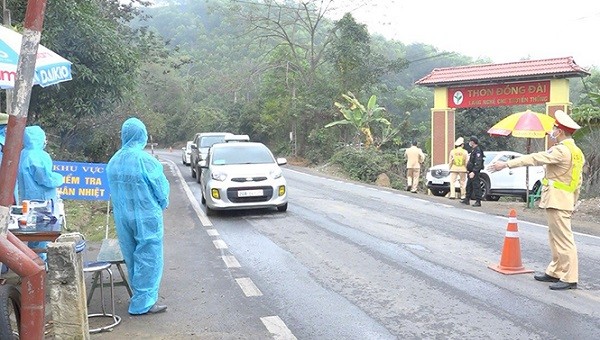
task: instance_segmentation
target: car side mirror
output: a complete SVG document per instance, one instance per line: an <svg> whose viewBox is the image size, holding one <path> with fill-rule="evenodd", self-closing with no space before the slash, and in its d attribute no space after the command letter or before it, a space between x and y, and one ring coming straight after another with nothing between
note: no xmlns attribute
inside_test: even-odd
<svg viewBox="0 0 600 340"><path fill-rule="evenodd" d="M287 162L286 158L277 158L277 164L279 165L283 165L287 164Z"/></svg>
<svg viewBox="0 0 600 340"><path fill-rule="evenodd" d="M198 163L199 167L202 168L208 168L206 160L200 160Z"/></svg>
<svg viewBox="0 0 600 340"><path fill-rule="evenodd" d="M195 144L191 144L190 148L191 146L191 149L196 150L197 149L197 145Z"/></svg>

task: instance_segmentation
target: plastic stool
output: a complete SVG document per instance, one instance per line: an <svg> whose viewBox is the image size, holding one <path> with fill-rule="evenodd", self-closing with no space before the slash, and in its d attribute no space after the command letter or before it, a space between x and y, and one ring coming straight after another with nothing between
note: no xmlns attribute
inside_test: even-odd
<svg viewBox="0 0 600 340"><path fill-rule="evenodd" d="M115 314L114 288L114 284L112 272L110 269L112 263L106 262L85 262L83 268L84 273L93 273L92 284L94 285L99 279L100 283L101 303L102 313L88 314L88 318L103 317L112 318L113 323L102 327L91 329L88 331L91 333L97 333L112 329L121 322L121 317ZM112 308L111 313L107 313L105 308L104 293L104 284L102 272L105 271L109 277L111 306ZM88 296L87 303L89 305L93 293L93 289Z"/></svg>

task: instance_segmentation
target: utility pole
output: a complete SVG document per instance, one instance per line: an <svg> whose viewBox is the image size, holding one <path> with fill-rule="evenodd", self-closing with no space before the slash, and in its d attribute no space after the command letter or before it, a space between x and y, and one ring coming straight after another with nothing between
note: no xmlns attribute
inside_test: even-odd
<svg viewBox="0 0 600 340"><path fill-rule="evenodd" d="M46 5L46 0L28 0L25 14L23 38L16 72L14 89L12 95L6 134L6 143L3 149L3 159L0 168L0 221L6 221L9 214L9 208L12 203L20 155L31 96L31 92L34 79L35 65L43 24ZM0 237L0 262L5 263L21 277L21 290L28 293L22 295L21 306L21 317L20 338L26 340L38 340L44 338L45 315L45 284L46 276L44 263L39 263L33 260L39 260L38 256L11 233L7 231L7 238ZM7 225L0 225L4 229Z"/></svg>

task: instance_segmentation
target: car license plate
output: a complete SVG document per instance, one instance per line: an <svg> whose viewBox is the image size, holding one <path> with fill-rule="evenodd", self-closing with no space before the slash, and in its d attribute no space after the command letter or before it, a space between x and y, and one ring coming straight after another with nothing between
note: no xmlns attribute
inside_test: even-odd
<svg viewBox="0 0 600 340"><path fill-rule="evenodd" d="M262 189L259 189L255 190L242 190L238 191L238 197L248 197L263 196L263 191Z"/></svg>
<svg viewBox="0 0 600 340"><path fill-rule="evenodd" d="M430 182L432 182L432 184L436 184L440 185L445 183L444 182L443 180L438 180L434 179Z"/></svg>

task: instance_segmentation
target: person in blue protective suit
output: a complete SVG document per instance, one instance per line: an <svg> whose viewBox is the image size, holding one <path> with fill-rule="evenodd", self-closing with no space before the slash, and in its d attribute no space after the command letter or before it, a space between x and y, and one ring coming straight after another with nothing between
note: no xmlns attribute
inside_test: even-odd
<svg viewBox="0 0 600 340"><path fill-rule="evenodd" d="M3 157L3 148L5 143L7 126L9 115L5 113L0 113L0 165Z"/></svg>
<svg viewBox="0 0 600 340"><path fill-rule="evenodd" d="M51 157L44 149L46 145L46 135L42 128L38 126L29 126L25 128L23 139L23 147L20 157L18 173L18 182L19 198L22 200L38 200L51 201L52 207L56 204L58 199L57 188L64 183L63 177L60 173L52 171L52 161ZM46 248L48 242L44 241L40 242L28 242L29 248ZM46 254L44 252L39 256L46 261Z"/></svg>
<svg viewBox="0 0 600 340"><path fill-rule="evenodd" d="M108 163L106 169L111 196L118 240L127 266L129 279L133 294L127 311L133 315L164 312L168 306L158 304L158 294L163 271L163 210L167 208L170 187L159 161L144 151L148 138L146 127L140 119L130 118L123 123L121 131L122 146L112 157Z"/></svg>

